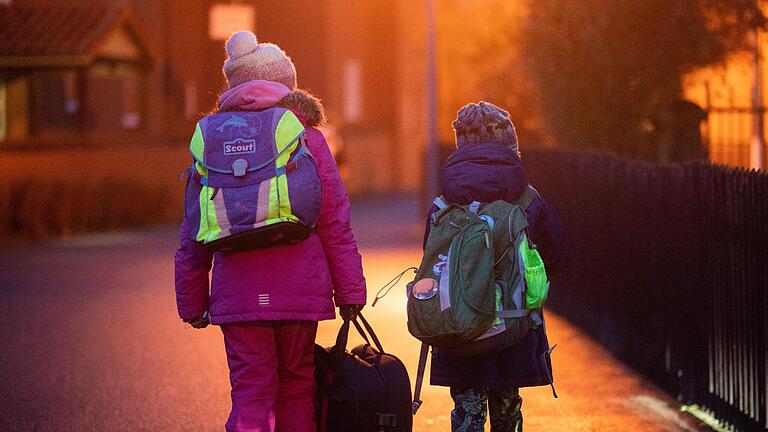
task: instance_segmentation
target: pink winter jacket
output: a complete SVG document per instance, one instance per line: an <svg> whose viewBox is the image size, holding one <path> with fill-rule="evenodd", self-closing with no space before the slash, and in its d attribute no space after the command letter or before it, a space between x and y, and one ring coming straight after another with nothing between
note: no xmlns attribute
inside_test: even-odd
<svg viewBox="0 0 768 432"><path fill-rule="evenodd" d="M291 109L303 123L307 131L307 144L317 163L322 185L322 206L315 231L308 239L297 245L275 247L233 254L210 253L200 244L190 238L186 224L181 224L180 245L175 254L175 283L178 312L182 320L194 319L208 309L213 324L260 320L308 320L317 321L335 318L334 305L366 304L366 289L360 256L350 225L350 203L332 155L322 133L312 126L321 125L324 119L321 102L303 91L290 92L284 85L263 81L250 81L225 92L220 99L220 110L256 110L279 106ZM209 271L213 262L213 268L209 291Z"/></svg>

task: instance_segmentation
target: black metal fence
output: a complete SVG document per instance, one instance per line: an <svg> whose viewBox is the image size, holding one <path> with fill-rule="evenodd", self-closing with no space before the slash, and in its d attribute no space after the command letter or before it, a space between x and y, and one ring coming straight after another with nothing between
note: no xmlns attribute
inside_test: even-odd
<svg viewBox="0 0 768 432"><path fill-rule="evenodd" d="M558 208L574 243L574 256L567 271L555 277L550 303L554 309L588 331L608 349L685 403L699 405L742 431L768 430L768 207L768 174L708 165L672 166L660 167L622 160L609 155L543 151L525 152L524 163L534 185Z"/></svg>

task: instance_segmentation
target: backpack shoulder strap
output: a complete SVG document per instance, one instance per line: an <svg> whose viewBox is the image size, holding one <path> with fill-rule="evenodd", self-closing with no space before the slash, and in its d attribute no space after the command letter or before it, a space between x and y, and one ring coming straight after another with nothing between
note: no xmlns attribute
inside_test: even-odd
<svg viewBox="0 0 768 432"><path fill-rule="evenodd" d="M426 368L427 358L428 360L429 347L426 343L422 342L420 351L418 367L413 398L412 407L413 416L415 415L423 402L420 398L421 391Z"/></svg>
<svg viewBox="0 0 768 432"><path fill-rule="evenodd" d="M442 196L437 197L433 202L438 209L441 210L447 207L449 204L445 198L445 197L441 195Z"/></svg>
<svg viewBox="0 0 768 432"><path fill-rule="evenodd" d="M533 200L540 196L538 192L534 187L529 184L526 188L526 190L512 203L517 205L523 209L527 209L529 205L533 202Z"/></svg>
<svg viewBox="0 0 768 432"><path fill-rule="evenodd" d="M438 209L432 214L431 219L431 223L435 226L442 217L450 212L455 209L462 209L467 210L464 207L457 204L450 203L442 196L438 196L433 202Z"/></svg>

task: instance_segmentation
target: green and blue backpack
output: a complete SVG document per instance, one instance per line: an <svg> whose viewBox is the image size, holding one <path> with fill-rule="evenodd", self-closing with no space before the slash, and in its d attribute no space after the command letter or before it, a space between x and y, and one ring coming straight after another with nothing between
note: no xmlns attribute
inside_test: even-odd
<svg viewBox="0 0 768 432"><path fill-rule="evenodd" d="M543 262L536 248L527 235L527 222L524 210L538 194L530 185L516 203L501 201L483 204L477 202L467 205L448 204L441 197L434 201L440 209L434 213L422 261L415 278L408 286L408 329L412 335L426 344L442 351L457 354L472 354L495 351L511 346L522 338L530 328L539 324L541 308L546 298L549 286Z"/></svg>
<svg viewBox="0 0 768 432"><path fill-rule="evenodd" d="M541 309L548 295L549 283L543 262L535 246L528 237L525 210L538 195L533 187L529 186L516 202L495 201L485 204L474 202L468 205L449 204L441 197L435 200L438 210L433 215L423 257L413 282L407 285L407 311L409 332L422 342L412 408L413 414L417 412L422 403L420 396L429 347L455 355L468 355L492 352L512 346L524 337L531 328L543 324Z"/></svg>

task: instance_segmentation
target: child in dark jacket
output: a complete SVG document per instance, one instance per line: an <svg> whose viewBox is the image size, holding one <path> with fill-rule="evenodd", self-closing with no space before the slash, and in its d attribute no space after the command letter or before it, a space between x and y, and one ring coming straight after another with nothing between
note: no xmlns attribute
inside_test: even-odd
<svg viewBox="0 0 768 432"><path fill-rule="evenodd" d="M549 347L542 315L538 315L539 325L531 329L523 339L513 346L487 354L471 355L452 355L433 349L430 381L432 385L448 386L455 405L451 415L452 432L483 432L486 419L486 404L490 413L492 432L522 431L522 421L520 387L551 385L552 381L551 364L548 353ZM465 205L472 202L515 201L529 185L521 160L515 130L507 112L487 102L466 104L459 112L453 126L455 130L457 150L449 157L443 169L442 193L447 202ZM556 211L546 200L539 196L532 201L525 211L529 225L529 237L537 246L549 275L553 274L563 267L568 257L569 247L564 228ZM426 243L430 226L428 221L424 238ZM427 221L438 208L432 207Z"/></svg>

